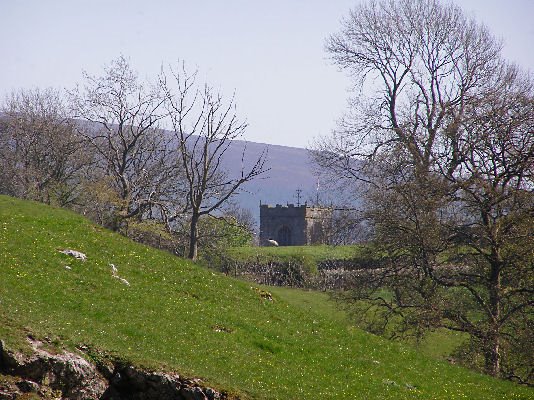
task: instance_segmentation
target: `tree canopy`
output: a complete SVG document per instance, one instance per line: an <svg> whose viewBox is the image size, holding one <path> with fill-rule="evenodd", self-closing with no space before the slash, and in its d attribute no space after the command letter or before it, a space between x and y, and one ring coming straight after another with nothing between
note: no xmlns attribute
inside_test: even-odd
<svg viewBox="0 0 534 400"><path fill-rule="evenodd" d="M342 23L341 31L329 37L326 47L334 62L349 73L356 89L348 112L331 137L324 138L316 144L315 160L324 171L352 182L365 182L365 214L373 229L375 242L384 256L380 268L361 272L347 298L368 301L381 316L382 325L372 328L396 334L420 334L440 327L467 333L470 337L473 351L482 354L485 361L481 367L489 373L523 381L532 381L532 367L521 356L521 348L534 349L524 332L532 328L533 285L534 241L534 89L532 76L504 60L501 55L501 45L484 26L465 16L457 5L430 0L384 0L360 3Z"/></svg>

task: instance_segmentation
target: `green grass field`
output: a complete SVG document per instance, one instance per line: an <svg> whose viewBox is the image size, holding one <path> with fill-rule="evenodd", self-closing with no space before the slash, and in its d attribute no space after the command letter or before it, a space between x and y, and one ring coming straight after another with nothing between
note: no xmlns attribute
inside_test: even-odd
<svg viewBox="0 0 534 400"><path fill-rule="evenodd" d="M250 283L231 279L162 252L134 243L123 237L93 225L79 215L63 210L0 196L0 337L11 347L23 346L25 336L30 332L38 337L48 336L59 346L70 348L84 344L142 366L175 371L185 375L201 377L209 384L247 398L262 399L530 399L534 394L533 390L485 376L427 357L409 346L387 341L351 327L346 316L327 301L326 295L282 288L266 288L273 293L274 301L265 300ZM67 247L86 253L88 258L85 263L58 252ZM110 262L118 268L118 275L130 282L128 287L112 276Z"/></svg>
<svg viewBox="0 0 534 400"><path fill-rule="evenodd" d="M231 257L238 261L247 261L255 259L264 260L269 260L274 259L283 260L291 257L300 256L308 257L314 261L319 262L331 259L341 260L354 258L359 256L362 252L363 246L358 245L338 246L317 245L313 246L297 246L275 247L251 247L253 246L231 248L228 252Z"/></svg>

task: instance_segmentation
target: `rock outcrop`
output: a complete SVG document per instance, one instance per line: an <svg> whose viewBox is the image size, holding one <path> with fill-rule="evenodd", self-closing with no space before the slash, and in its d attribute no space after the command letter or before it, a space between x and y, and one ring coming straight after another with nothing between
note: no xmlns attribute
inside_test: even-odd
<svg viewBox="0 0 534 400"><path fill-rule="evenodd" d="M18 399L24 393L34 393L37 398L48 399L99 400L220 400L229 398L226 394L204 386L201 380L183 378L177 374L149 371L109 360L96 363L90 362L80 354L69 352L55 353L45 349L43 343L30 337L28 340L33 350L31 354L27 355L11 351L0 340L0 373L11 378L0 382L0 400Z"/></svg>

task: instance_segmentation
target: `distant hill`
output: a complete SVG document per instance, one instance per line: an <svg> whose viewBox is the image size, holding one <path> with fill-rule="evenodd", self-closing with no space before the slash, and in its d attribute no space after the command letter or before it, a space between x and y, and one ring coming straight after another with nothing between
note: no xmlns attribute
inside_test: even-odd
<svg viewBox="0 0 534 400"><path fill-rule="evenodd" d="M316 196L317 178L313 175L308 149L260 143L241 140L234 140L222 159L222 167L228 171L231 177L239 176L243 167L251 167L262 153L267 150L267 158L266 167L271 169L260 177L244 185L244 190L233 198L242 208L249 209L259 223L259 207L260 201L265 204L276 204L297 203L296 190L301 189L301 202L314 200ZM85 129L93 129L98 130L98 124L79 120L78 123ZM172 137L172 131L166 130L164 132ZM243 159L243 150L245 150L245 158Z"/></svg>
<svg viewBox="0 0 534 400"><path fill-rule="evenodd" d="M301 188L301 203L315 201L316 195L317 179L312 172L312 166L307 149L235 140L225 154L222 167L229 171L230 176L238 176L243 165L250 166L267 149L267 161L266 166L271 169L261 177L245 185L243 191L234 198L241 207L248 209L252 212L255 218L259 221L259 207L260 201L266 204L276 204L297 203L296 190ZM77 124L84 129L97 131L99 128L98 124L82 120L76 120ZM0 112L0 120L6 118L6 114ZM246 149L244 162L242 162L243 149ZM170 130L165 133L171 134Z"/></svg>
<svg viewBox="0 0 534 400"><path fill-rule="evenodd" d="M276 204L297 203L297 189L302 189L300 203L315 201L316 195L317 179L312 171L312 166L308 150L300 148L266 144L236 140L232 144L225 155L224 166L233 176L240 173L242 165L248 166L255 161L263 151L267 149L267 167L271 169L261 177L252 181L245 186L245 190L236 197L237 202L244 208L248 209L259 219L259 202L266 204ZM243 150L245 150L245 159L242 163Z"/></svg>

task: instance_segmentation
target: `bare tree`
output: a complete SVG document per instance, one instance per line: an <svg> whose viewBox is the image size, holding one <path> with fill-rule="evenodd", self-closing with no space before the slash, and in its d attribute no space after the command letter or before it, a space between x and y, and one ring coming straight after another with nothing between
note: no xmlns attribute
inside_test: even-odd
<svg viewBox="0 0 534 400"><path fill-rule="evenodd" d="M245 165L245 153L242 154L242 167L240 176L232 177L224 170L222 162L232 140L240 138L248 125L237 117L234 98L225 101L222 96L206 84L199 86L195 82L196 74L188 74L183 66L178 70L161 71L160 83L166 98L166 104L176 141L177 155L185 174L186 211L189 216L189 247L187 256L192 259L196 259L198 254L199 220L203 216L215 213L233 196L239 192L243 185L265 172L266 152L263 153L249 165Z"/></svg>
<svg viewBox="0 0 534 400"><path fill-rule="evenodd" d="M441 138L454 135L465 112L465 104L472 97L487 89L486 81L500 69L499 45L485 28L474 21L466 19L459 8L451 4L444 5L434 0L386 0L366 3L356 7L344 21L342 31L330 37L326 45L334 62L354 76L357 89L361 90L358 97L351 100L351 113L344 118L332 140L326 142L323 164L337 167L349 176L365 179L365 174L357 174L358 170L368 165L361 162L355 163L351 159L367 160L400 146L407 152L407 159L417 171L427 171L431 169L434 154L441 144Z"/></svg>
<svg viewBox="0 0 534 400"><path fill-rule="evenodd" d="M0 190L4 193L19 197L65 206L71 205L78 200L80 193L80 183L92 156L82 150L83 139L77 134L74 123L69 117L59 91L51 89L35 89L15 91L8 96L2 109L0 133L0 164L2 172Z"/></svg>
<svg viewBox="0 0 534 400"><path fill-rule="evenodd" d="M368 299L381 312L380 331L389 327L399 333L421 333L440 326L468 333L485 358L485 370L492 375L507 374L501 363L505 347L518 346L514 329L525 323L524 315L532 306L532 269L533 255L532 232L533 200L532 191L533 139L533 95L531 78L520 76L515 68L506 64L500 56L500 45L484 27L466 18L458 7L433 0L384 0L359 4L343 23L343 30L328 40L327 48L335 62L354 76L360 96L351 101L351 113L344 117L333 137L317 143L316 160L320 166L351 181L366 182L367 215L372 222L376 240L385 256L383 267L358 274L352 299ZM523 367L522 376L528 376Z"/></svg>
<svg viewBox="0 0 534 400"><path fill-rule="evenodd" d="M71 101L75 117L81 118L89 122L82 130L89 144L98 155L98 160L95 164L95 185L99 187L111 209L112 216L109 224L114 229L121 229L128 219L157 212L159 217L164 218L168 213L167 207L172 203L176 203L176 197L173 186L180 168L170 156L170 135L159 129L159 123L165 116L163 105L164 99L156 85L141 83L126 59L121 56L106 67L102 76L92 76L86 73L83 87L78 86L71 94Z"/></svg>
<svg viewBox="0 0 534 400"><path fill-rule="evenodd" d="M372 329L385 330L395 325L394 334L404 333L423 334L426 330L441 327L469 334L475 350L483 356L486 364L479 366L492 374L532 383L532 370L529 361L521 361L525 349L533 350L531 341L522 332L529 329L528 314L534 304L532 297L534 250L533 238L534 214L533 176L534 154L534 96L531 82L515 79L507 91L499 90L499 97L484 97L483 102L470 104L473 109L468 111L457 136L456 156L462 160L454 170L446 169L424 181L407 179L369 189L367 212L374 224L376 240L382 253L387 255L384 268L359 274L352 297L370 299L372 304L382 307L381 316L383 324ZM386 163L379 163L389 183L393 174ZM387 287L393 295L389 298L377 295ZM381 182L374 174L375 183Z"/></svg>

